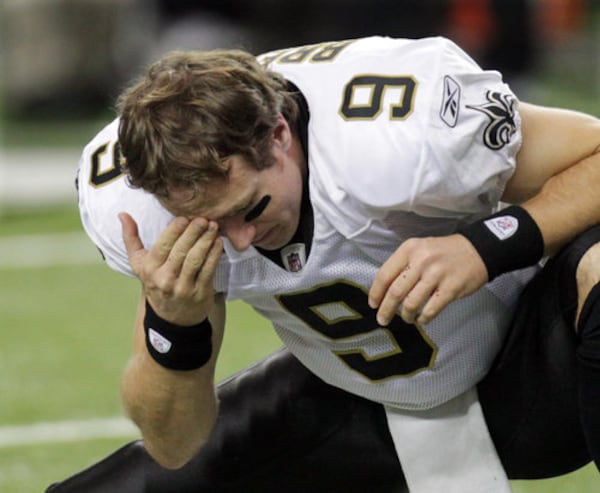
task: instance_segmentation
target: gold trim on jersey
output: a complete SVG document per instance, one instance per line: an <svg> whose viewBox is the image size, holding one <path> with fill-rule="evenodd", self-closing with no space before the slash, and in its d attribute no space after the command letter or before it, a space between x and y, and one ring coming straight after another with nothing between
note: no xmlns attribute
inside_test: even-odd
<svg viewBox="0 0 600 493"><path fill-rule="evenodd" d="M91 186L95 188L100 188L121 177L123 173L120 164L121 155L118 142L109 141L97 147L95 151L91 154L90 175L88 180ZM109 149L109 146L112 146L112 159L109 167L103 170L101 167L103 158L107 153Z"/></svg>
<svg viewBox="0 0 600 493"><path fill-rule="evenodd" d="M357 120L373 120L379 117L383 110L386 93L390 88L399 88L401 92L397 104L389 103L389 120L405 120L412 114L418 81L412 76L406 75L358 74L351 79L344 87L342 104L338 112L346 121Z"/></svg>
<svg viewBox="0 0 600 493"><path fill-rule="evenodd" d="M275 296L276 300L284 310L302 321L307 327L334 343L351 343L361 335L378 331L387 339L390 350L376 355L370 355L364 347L359 347L361 340L356 340L357 347L343 350L330 349L332 353L336 356L349 368L371 382L381 382L394 378L407 378L433 367L438 353L438 347L430 338L422 326L410 324L403 321L398 313L387 327L381 327L376 320L376 311L368 306L368 297L366 289L360 285L344 279L337 279L330 282L317 285L305 290Z"/></svg>

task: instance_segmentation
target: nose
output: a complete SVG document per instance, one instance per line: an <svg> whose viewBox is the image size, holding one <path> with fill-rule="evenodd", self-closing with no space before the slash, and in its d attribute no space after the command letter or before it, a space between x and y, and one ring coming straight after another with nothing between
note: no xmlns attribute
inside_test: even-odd
<svg viewBox="0 0 600 493"><path fill-rule="evenodd" d="M220 221L219 228L221 232L229 241L234 248L238 251L243 251L250 247L256 235L256 227L252 224L247 223L243 221Z"/></svg>

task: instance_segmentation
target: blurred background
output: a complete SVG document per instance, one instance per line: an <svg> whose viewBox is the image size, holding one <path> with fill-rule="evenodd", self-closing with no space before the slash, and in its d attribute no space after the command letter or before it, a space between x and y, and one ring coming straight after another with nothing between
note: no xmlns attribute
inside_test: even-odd
<svg viewBox="0 0 600 493"><path fill-rule="evenodd" d="M136 282L111 273L80 229L73 181L81 149L101 127L114 118L113 103L119 91L151 61L171 49L244 48L254 53L295 45L378 34L399 37L446 36L456 41L484 67L500 70L522 100L585 111L600 116L600 0L47 0L0 0L0 329L4 341L0 346L0 492L9 493L41 491L52 481L61 479L102 457L138 434L122 417L118 393L119 375L129 352L131 327L138 288ZM222 378L280 345L268 327L242 306L233 308L218 375ZM515 492L600 492L600 481L593 467L563 478L535 483L515 482Z"/></svg>
<svg viewBox="0 0 600 493"><path fill-rule="evenodd" d="M3 0L1 34L3 66L2 91L6 113L11 116L35 118L44 117L58 118L88 116L107 106L125 82L138 72L141 66L167 50L175 48L207 49L217 47L243 47L255 53L287 46L375 34L403 37L417 37L442 34L454 39L485 67L501 69L510 79L544 76L548 70L555 70L572 80L581 79L592 88L598 85L597 2L590 0L279 0Z"/></svg>
<svg viewBox="0 0 600 493"><path fill-rule="evenodd" d="M204 0L1 0L0 7L0 115L2 121L0 147L10 152L3 158L2 173L18 178L18 171L9 166L12 157L18 163L23 162L11 151L16 148L31 149L51 144L57 151L43 156L44 167L55 161L66 166L71 156L64 153L65 147L80 147L97 129L97 122L111 118L114 99L126 83L139 73L144 65L171 49L208 49L220 47L243 47L256 54L272 49L314 42L378 34L402 37L445 35L456 41L484 67L500 69L522 99L550 104L563 104L593 112L600 92L600 65L599 0ZM19 199L28 193L21 187L5 186L0 187L0 204ZM42 187L47 195L57 194L60 187L49 184ZM32 164L37 156L25 154L27 164ZM64 175L54 174L58 182Z"/></svg>

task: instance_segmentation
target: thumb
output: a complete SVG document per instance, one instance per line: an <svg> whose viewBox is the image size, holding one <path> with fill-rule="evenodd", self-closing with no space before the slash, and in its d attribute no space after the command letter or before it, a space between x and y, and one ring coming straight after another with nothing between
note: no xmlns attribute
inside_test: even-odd
<svg viewBox="0 0 600 493"><path fill-rule="evenodd" d="M140 257L146 253L146 251L140 238L136 221L128 213L122 212L118 214L118 215L122 228L122 235L132 269L137 273L136 263L140 262Z"/></svg>

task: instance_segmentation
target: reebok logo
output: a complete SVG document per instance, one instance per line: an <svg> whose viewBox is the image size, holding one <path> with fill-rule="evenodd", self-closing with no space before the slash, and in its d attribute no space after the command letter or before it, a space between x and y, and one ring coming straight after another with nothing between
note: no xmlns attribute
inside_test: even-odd
<svg viewBox="0 0 600 493"><path fill-rule="evenodd" d="M443 96L442 103L440 110L440 117L448 126L453 127L456 125L459 114L461 91L459 84L450 77L445 75L444 80Z"/></svg>

